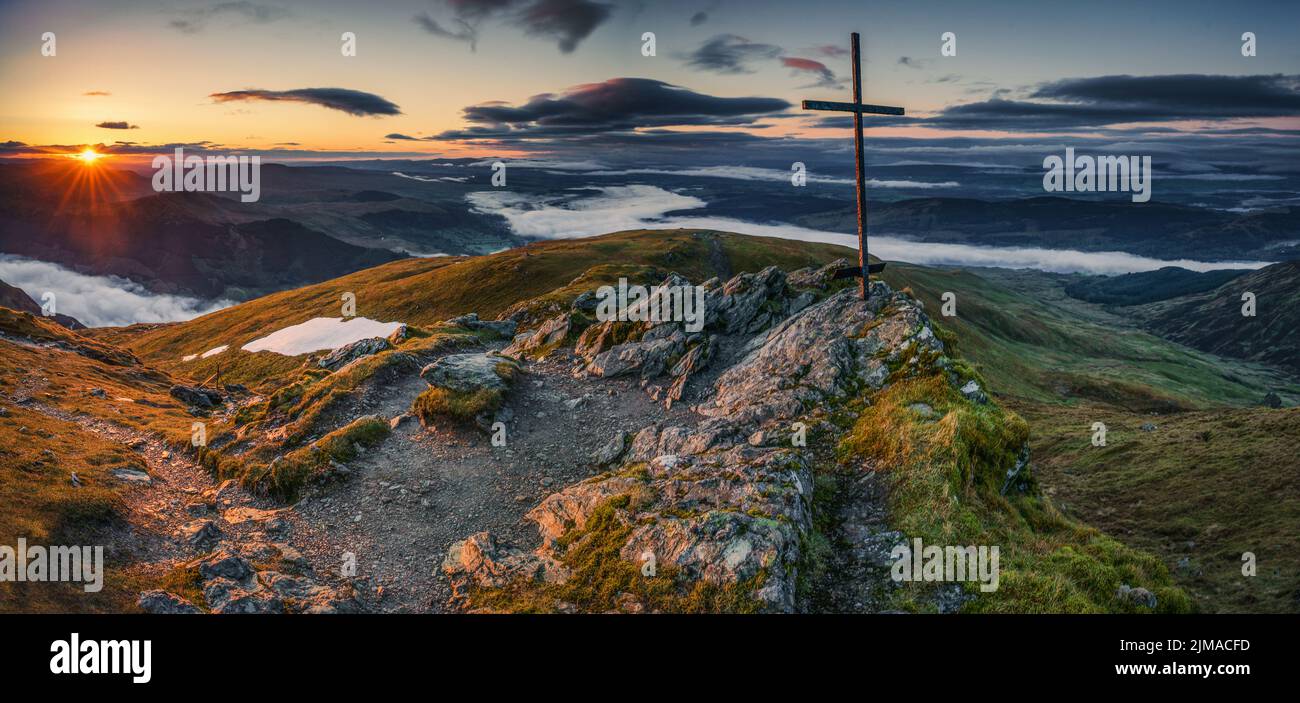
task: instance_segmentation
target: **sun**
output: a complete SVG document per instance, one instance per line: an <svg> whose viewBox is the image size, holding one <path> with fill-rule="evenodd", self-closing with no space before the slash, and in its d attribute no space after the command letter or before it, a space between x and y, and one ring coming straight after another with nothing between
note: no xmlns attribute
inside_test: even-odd
<svg viewBox="0 0 1300 703"><path fill-rule="evenodd" d="M83 162L83 164L90 165L94 163L104 155L95 152L93 149L88 148L74 156Z"/></svg>

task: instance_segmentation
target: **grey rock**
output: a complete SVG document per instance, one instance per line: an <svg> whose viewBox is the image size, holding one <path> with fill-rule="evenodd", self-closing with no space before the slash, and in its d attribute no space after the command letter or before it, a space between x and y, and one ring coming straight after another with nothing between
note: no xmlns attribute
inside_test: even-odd
<svg viewBox="0 0 1300 703"><path fill-rule="evenodd" d="M1158 603L1156 596L1148 589L1139 587L1135 588L1131 587L1127 584L1122 584L1119 588L1116 595L1122 600L1126 600L1136 605L1153 609L1157 607Z"/></svg>
<svg viewBox="0 0 1300 703"><path fill-rule="evenodd" d="M163 590L155 589L141 593L136 604L145 612L153 614L203 614L202 610L187 600L177 595Z"/></svg>
<svg viewBox="0 0 1300 703"><path fill-rule="evenodd" d="M373 355L391 348L390 342L380 336L356 341L332 351L321 359L318 363L318 367L334 371L340 369L357 359Z"/></svg>
<svg viewBox="0 0 1300 703"><path fill-rule="evenodd" d="M983 404L988 402L988 397L977 381L971 379L958 390L964 397L973 402Z"/></svg>
<svg viewBox="0 0 1300 703"><path fill-rule="evenodd" d="M112 469L110 473L114 479L127 483L142 485L152 485L152 478L148 473L136 469L122 468Z"/></svg>
<svg viewBox="0 0 1300 703"><path fill-rule="evenodd" d="M594 464L598 466L605 466L613 464L620 459L626 450L631 435L626 432L618 432L615 436L593 455L592 459Z"/></svg>
<svg viewBox="0 0 1300 703"><path fill-rule="evenodd" d="M486 353L470 353L445 356L424 367L419 376L431 386L441 388L460 393L469 393L482 389L506 390L510 385L497 370L499 365L505 364L518 369L518 364L510 359Z"/></svg>
<svg viewBox="0 0 1300 703"><path fill-rule="evenodd" d="M191 406L203 409L211 408L221 404L223 400L221 394L215 391L201 388L181 385L173 385L169 391L171 396Z"/></svg>
<svg viewBox="0 0 1300 703"><path fill-rule="evenodd" d="M205 519L192 522L180 528L179 535L187 544L197 548L201 548L215 541L221 537L221 531L214 521L209 519Z"/></svg>
<svg viewBox="0 0 1300 703"><path fill-rule="evenodd" d="M480 320L476 312L447 320L447 324L459 326L475 331L485 331L504 339L511 339L516 335L517 323L513 320L498 320L490 321Z"/></svg>
<svg viewBox="0 0 1300 703"><path fill-rule="evenodd" d="M253 575L254 571L248 560L227 550L220 550L204 558L199 565L200 575L206 580L221 578L237 581L242 581Z"/></svg>
<svg viewBox="0 0 1300 703"><path fill-rule="evenodd" d="M564 313L546 321L541 327L534 331L522 333L514 337L512 343L501 352L504 356L516 358L532 357L546 354L563 343L568 339L575 326L575 317L570 313Z"/></svg>

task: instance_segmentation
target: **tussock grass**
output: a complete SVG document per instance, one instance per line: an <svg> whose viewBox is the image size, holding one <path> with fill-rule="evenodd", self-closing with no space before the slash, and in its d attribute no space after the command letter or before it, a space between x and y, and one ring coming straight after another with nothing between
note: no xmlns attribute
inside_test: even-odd
<svg viewBox="0 0 1300 703"><path fill-rule="evenodd" d="M498 389L481 388L467 393L442 388L430 387L423 392L413 401L410 411L426 426L434 425L441 420L448 419L462 423L470 423L481 413L495 411L501 406L503 399L503 392Z"/></svg>
<svg viewBox="0 0 1300 703"><path fill-rule="evenodd" d="M290 452L269 462L261 462L208 450L201 451L201 461L220 479L235 478L246 488L288 502L295 500L302 488L311 482L325 479L330 475L330 462L346 462L358 457L358 449L373 446L382 441L391 432L388 423L379 418L366 415L326 435L310 445Z"/></svg>
<svg viewBox="0 0 1300 703"><path fill-rule="evenodd" d="M1070 520L1037 492L1033 477L1026 478L1027 492L1001 494L1002 486L1030 433L1024 419L991 403L982 405L971 403L959 395L940 374L902 380L876 395L841 443L840 452L844 462L864 464L889 475L891 521L909 540L919 537L931 545L998 545L1000 550L1000 588L995 592L982 594L974 583L966 586L973 598L963 609L969 612L1140 612L1138 607L1115 596L1121 584L1147 588L1157 595L1160 612L1183 612L1193 608L1189 597L1174 585L1164 564L1156 557L1131 549L1094 529ZM897 593L898 606L909 610L926 610L931 584L908 583ZM907 408L918 401L930 405L940 416L928 421Z"/></svg>

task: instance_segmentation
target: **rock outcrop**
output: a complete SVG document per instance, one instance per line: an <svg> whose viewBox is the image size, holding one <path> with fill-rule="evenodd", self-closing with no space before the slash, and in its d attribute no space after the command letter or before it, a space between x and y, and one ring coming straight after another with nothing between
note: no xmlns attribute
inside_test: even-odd
<svg viewBox="0 0 1300 703"><path fill-rule="evenodd" d="M332 371L336 371L346 366L357 359L373 355L391 348L391 345L387 339L379 337L373 337L356 341L334 350L320 359L317 366Z"/></svg>
<svg viewBox="0 0 1300 703"><path fill-rule="evenodd" d="M811 529L814 484L809 451L790 439L795 421L811 425L864 391L880 388L923 356L944 366L943 347L917 302L873 281L869 303L859 300L854 290L843 290L817 303L812 293L791 290L782 271L771 267L755 274L740 274L723 285L707 284L706 329L692 337L679 322L646 323L604 322L587 328L576 343L577 374L598 377L634 373L650 377L667 372L681 380L710 360L718 339L741 348L694 409L703 418L697 425L647 426L625 448L622 436L594 458L599 463L619 462L611 471L551 494L527 515L540 531L543 543L531 552L500 545L486 532L454 545L442 567L456 588L497 587L513 579L562 581L565 541L584 530L594 515L612 513L626 533L617 554L632 565L652 560L684 579L742 591L764 611L793 611L804 543ZM555 331L571 311L546 323Z"/></svg>
<svg viewBox="0 0 1300 703"><path fill-rule="evenodd" d="M218 406L224 401L221 394L213 390L181 385L173 385L169 392L171 396L195 408L206 409Z"/></svg>
<svg viewBox="0 0 1300 703"><path fill-rule="evenodd" d="M508 383L500 368L503 364L513 368L518 367L514 361L489 353L471 353L444 356L424 367L419 374L431 387L443 388L458 393L471 393L482 389L504 391L508 389Z"/></svg>

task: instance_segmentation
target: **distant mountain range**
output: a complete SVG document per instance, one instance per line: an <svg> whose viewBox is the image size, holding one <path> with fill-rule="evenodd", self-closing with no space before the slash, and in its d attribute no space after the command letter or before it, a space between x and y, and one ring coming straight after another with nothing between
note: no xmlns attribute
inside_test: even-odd
<svg viewBox="0 0 1300 703"><path fill-rule="evenodd" d="M459 195L434 202L410 197L400 189L424 184L384 174L332 167L300 168L266 165L262 167L263 201L247 204L221 193L155 193L147 177L128 171L101 169L92 181L79 163L38 162L0 166L0 252L56 263L85 274L122 276L155 292L241 300L334 277L406 256L410 253L483 253L523 243L494 218L472 213ZM366 188L378 181L398 191Z"/></svg>
<svg viewBox="0 0 1300 703"><path fill-rule="evenodd" d="M1231 269L1197 272L1177 267L1164 267L1157 270L1132 273L1115 276L1091 276L1067 285L1064 290L1072 297L1096 303L1125 306L1156 302L1180 296L1212 290L1233 279L1246 274L1249 270Z"/></svg>
<svg viewBox="0 0 1300 703"><path fill-rule="evenodd" d="M1121 251L1161 259L1186 258L1201 261L1247 260L1276 261L1300 257L1300 208L1286 207L1242 213L1154 202L1139 205L1124 201L1080 200L1057 197L1037 197L1017 200L988 201L960 198L922 198L879 204L868 208L869 225L873 233L909 236L921 241L1005 247L1035 247L1092 251ZM796 224L818 229L848 232L856 231L856 211L846 209L794 217Z"/></svg>

